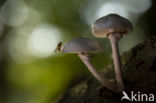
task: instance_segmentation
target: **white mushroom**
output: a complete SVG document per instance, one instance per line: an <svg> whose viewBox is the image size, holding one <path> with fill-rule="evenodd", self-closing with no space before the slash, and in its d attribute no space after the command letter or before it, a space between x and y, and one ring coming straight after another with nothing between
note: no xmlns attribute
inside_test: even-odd
<svg viewBox="0 0 156 103"><path fill-rule="evenodd" d="M80 58L87 67L89 70L98 81L104 85L102 86L104 86L111 90L115 92L118 92L117 89L116 85L112 83L105 78L101 75L100 75L92 64L91 65L90 58L91 57L88 53L96 52L100 52L101 51L101 47L99 43L95 41L90 39L84 38L80 37L82 38L76 38L70 41L66 44L64 46L62 50L63 53L77 53Z"/></svg>
<svg viewBox="0 0 156 103"><path fill-rule="evenodd" d="M123 81L122 72L121 68L122 68L120 60L118 46L118 42L123 35L126 34L131 33L133 28L133 27L130 21L125 18L122 17L116 14L110 14L108 15L103 17L98 19L99 20L96 20L94 24L93 23L92 28L93 34L95 37L104 38L108 37L111 43L113 55L115 69L117 82L118 87L119 91L120 91L124 90L124 86Z"/></svg>

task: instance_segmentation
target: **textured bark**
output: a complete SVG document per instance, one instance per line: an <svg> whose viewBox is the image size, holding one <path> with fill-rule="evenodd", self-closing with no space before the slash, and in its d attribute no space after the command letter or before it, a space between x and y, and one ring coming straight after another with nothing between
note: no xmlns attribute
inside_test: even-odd
<svg viewBox="0 0 156 103"><path fill-rule="evenodd" d="M156 95L156 35L155 37L154 35L144 42L139 44L133 48L128 52L123 54L122 58L123 70L124 81L126 90L125 90L128 94L132 91L134 91L136 94L139 90L142 93L152 93ZM78 84L74 87L66 91L66 92L63 96L59 102L60 103L120 103L121 101L121 95L116 94L106 88L100 88L99 90L100 85L97 80L92 77L87 80L83 82ZM102 69L101 73L106 77L110 79L111 81L115 81L114 79L115 77L114 72L113 65L111 65L106 68ZM124 100L125 103L128 103L128 101Z"/></svg>

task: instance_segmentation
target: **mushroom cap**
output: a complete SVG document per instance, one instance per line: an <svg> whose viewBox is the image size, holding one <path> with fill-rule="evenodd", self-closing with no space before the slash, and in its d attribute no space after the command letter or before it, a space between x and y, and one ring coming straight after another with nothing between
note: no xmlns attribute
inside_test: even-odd
<svg viewBox="0 0 156 103"><path fill-rule="evenodd" d="M128 19L122 17L116 14L109 14L109 15L102 17L98 19L93 23L95 24L92 24L92 30L93 34L95 37L104 38L108 36L109 34L118 33L122 34L122 35L131 33L133 29L133 27L131 23Z"/></svg>
<svg viewBox="0 0 156 103"><path fill-rule="evenodd" d="M96 41L91 39L79 37L74 39L73 39L64 45L63 49L62 50L63 53L86 53L93 52L97 52L101 51L101 47L99 43Z"/></svg>

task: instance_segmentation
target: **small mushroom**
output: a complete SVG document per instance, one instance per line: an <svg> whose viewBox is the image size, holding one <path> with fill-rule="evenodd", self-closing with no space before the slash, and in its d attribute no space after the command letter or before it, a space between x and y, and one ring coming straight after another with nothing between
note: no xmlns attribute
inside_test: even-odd
<svg viewBox="0 0 156 103"><path fill-rule="evenodd" d="M124 34L128 34L132 32L133 27L130 21L125 18L122 17L116 14L109 14L109 15L102 17L95 21L93 25L92 26L93 35L96 37L103 38L104 38L108 37L111 43L113 55L115 69L117 82L118 88L120 91L124 90L124 87L123 80L121 66L122 68L119 55L118 44L118 42L120 39Z"/></svg>
<svg viewBox="0 0 156 103"><path fill-rule="evenodd" d="M85 38L79 37L80 38L76 38L70 41L66 44L64 46L62 49L62 52L65 53L77 53L80 58L85 65L86 65L89 70L98 81L104 85L102 86L104 86L115 92L118 92L116 88L117 88L116 85L115 85L109 81L101 75L99 74L95 68L91 63L90 60L91 56L87 53L99 52L101 51L101 47L99 43L93 40Z"/></svg>

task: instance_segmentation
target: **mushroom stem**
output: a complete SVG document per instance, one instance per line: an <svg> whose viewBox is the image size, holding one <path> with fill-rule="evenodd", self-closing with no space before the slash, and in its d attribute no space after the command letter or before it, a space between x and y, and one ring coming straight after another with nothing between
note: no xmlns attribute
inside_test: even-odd
<svg viewBox="0 0 156 103"><path fill-rule="evenodd" d="M119 91L117 89L116 85L112 83L105 78L96 71L95 67L91 64L89 55L88 54L78 53L78 55L83 62L87 67L89 70L97 80L101 83L102 83L102 85L113 91L117 93L119 93Z"/></svg>
<svg viewBox="0 0 156 103"><path fill-rule="evenodd" d="M116 34L110 34L108 37L110 40L112 48L113 56L114 63L116 76L117 82L118 87L119 91L123 91L124 89L123 79L122 72L122 68L121 70L122 66L120 60L119 52L118 47L118 40L122 37L121 33L119 36L116 32Z"/></svg>

